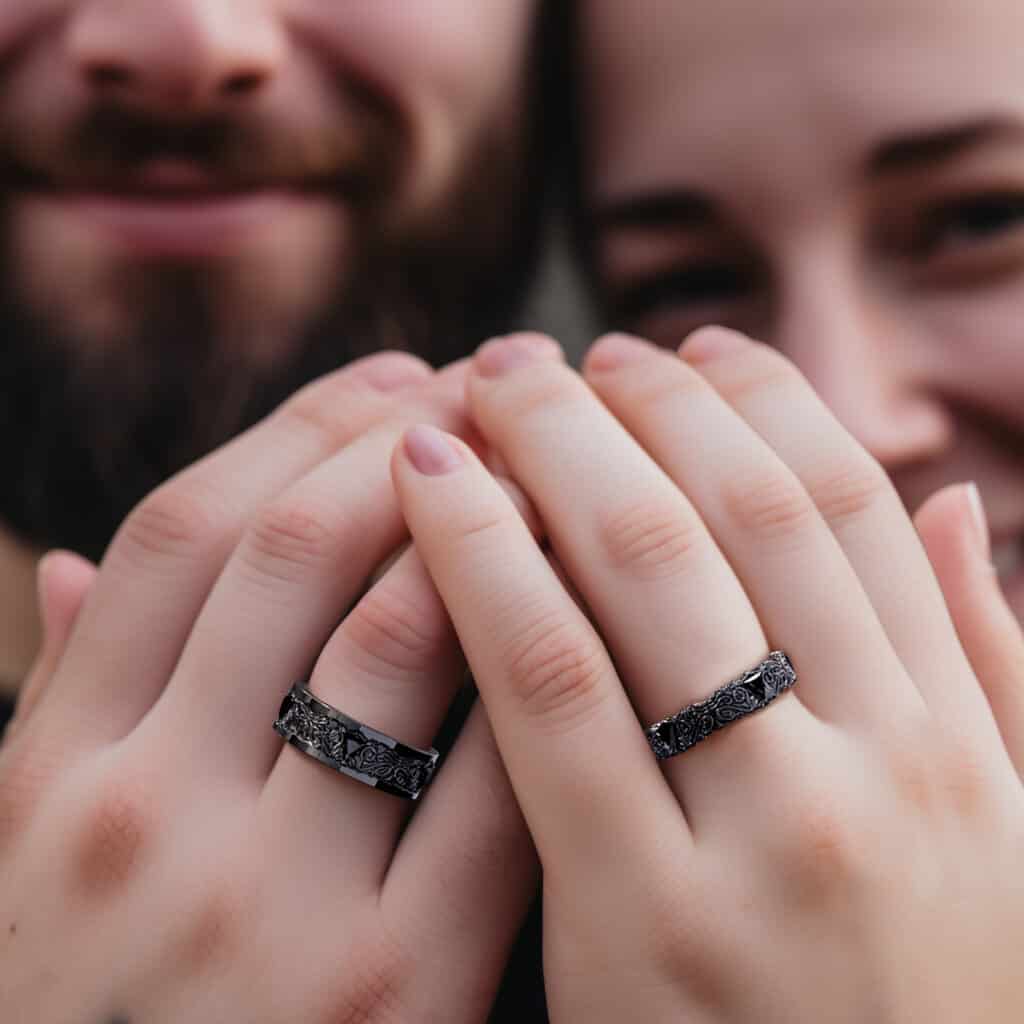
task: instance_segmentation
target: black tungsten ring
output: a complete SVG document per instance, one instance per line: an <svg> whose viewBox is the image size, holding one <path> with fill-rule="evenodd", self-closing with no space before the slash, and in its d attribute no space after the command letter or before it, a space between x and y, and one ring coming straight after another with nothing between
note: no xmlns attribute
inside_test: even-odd
<svg viewBox="0 0 1024 1024"><path fill-rule="evenodd" d="M368 785L393 795L416 800L430 780L435 770L439 755L436 749L423 750L409 746L344 714L313 695L303 682L294 685L282 702L274 729L294 747L325 765Z"/></svg>

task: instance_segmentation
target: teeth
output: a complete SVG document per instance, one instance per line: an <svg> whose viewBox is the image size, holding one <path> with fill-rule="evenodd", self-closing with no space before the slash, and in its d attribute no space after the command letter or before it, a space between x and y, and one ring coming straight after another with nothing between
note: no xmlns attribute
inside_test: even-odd
<svg viewBox="0 0 1024 1024"><path fill-rule="evenodd" d="M1022 545L1022 538L1018 537L1014 540L1002 543L994 547L992 554L992 560L1000 578L1005 579L1016 572L1024 563L1024 545Z"/></svg>

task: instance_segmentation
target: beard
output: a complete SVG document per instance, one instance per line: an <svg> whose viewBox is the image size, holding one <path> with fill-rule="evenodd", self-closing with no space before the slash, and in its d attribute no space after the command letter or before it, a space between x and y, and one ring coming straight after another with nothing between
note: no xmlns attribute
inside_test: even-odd
<svg viewBox="0 0 1024 1024"><path fill-rule="evenodd" d="M65 547L97 561L120 523L140 499L166 479L267 415L303 384L364 355L387 348L414 352L438 367L467 354L487 336L507 329L531 278L538 251L542 210L538 196L526 193L526 147L516 131L484 139L469 156L447 197L427 218L400 231L375 229L369 216L357 234L357 265L349 269L331 306L317 312L288 339L275 339L274 357L257 356L225 326L223 304L207 269L183 264L135 268L120 285L133 299L132 326L107 345L85 344L69 325L54 323L16 290L9 216L0 201L0 433L0 521L26 543L37 548Z"/></svg>

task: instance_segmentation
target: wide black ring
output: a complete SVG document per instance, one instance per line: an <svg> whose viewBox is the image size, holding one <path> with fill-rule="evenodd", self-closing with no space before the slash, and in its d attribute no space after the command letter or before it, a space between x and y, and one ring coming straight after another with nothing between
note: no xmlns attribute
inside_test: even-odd
<svg viewBox="0 0 1024 1024"><path fill-rule="evenodd" d="M273 728L293 746L322 763L365 784L396 796L416 800L432 777L439 757L437 749L421 750L407 745L346 715L313 695L303 682L295 684L283 700Z"/></svg>
<svg viewBox="0 0 1024 1024"><path fill-rule="evenodd" d="M781 651L772 651L764 661L735 680L721 687L710 696L647 728L646 735L652 750L659 759L664 759L685 751L715 731L751 713L762 709L797 682L796 673L787 655Z"/></svg>

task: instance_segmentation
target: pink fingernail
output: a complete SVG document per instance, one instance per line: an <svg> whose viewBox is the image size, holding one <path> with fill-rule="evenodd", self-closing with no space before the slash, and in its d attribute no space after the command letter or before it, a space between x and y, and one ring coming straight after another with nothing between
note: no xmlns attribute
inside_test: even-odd
<svg viewBox="0 0 1024 1024"><path fill-rule="evenodd" d="M610 371L638 361L652 354L652 346L644 341L624 334L617 333L606 335L596 341L587 354L586 361L587 369L597 371Z"/></svg>
<svg viewBox="0 0 1024 1024"><path fill-rule="evenodd" d="M750 344L749 339L738 332L725 328L714 326L700 328L689 336L680 347L679 353L687 362L693 364L708 361L737 353Z"/></svg>
<svg viewBox="0 0 1024 1024"><path fill-rule="evenodd" d="M447 434L429 425L417 425L406 432L404 440L405 451L411 463L420 473L430 476L444 475L460 467L464 462L463 455L452 443Z"/></svg>
<svg viewBox="0 0 1024 1024"><path fill-rule="evenodd" d="M433 376L433 372L429 366L417 358L406 354L389 352L370 357L353 367L358 379L377 391L387 393L422 384Z"/></svg>
<svg viewBox="0 0 1024 1024"><path fill-rule="evenodd" d="M498 377L511 370L543 360L552 361L563 359L562 349L551 339L543 335L527 333L522 333L492 340L486 343L478 350L474 359L474 367L483 377Z"/></svg>

